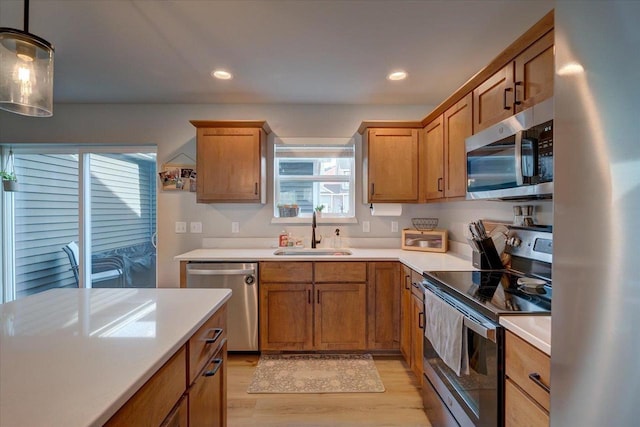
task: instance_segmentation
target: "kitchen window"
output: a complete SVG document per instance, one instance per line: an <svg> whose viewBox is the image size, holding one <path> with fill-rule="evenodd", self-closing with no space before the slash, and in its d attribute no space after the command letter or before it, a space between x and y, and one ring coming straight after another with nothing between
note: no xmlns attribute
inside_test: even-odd
<svg viewBox="0 0 640 427"><path fill-rule="evenodd" d="M286 222L295 218L310 218L315 208L322 206L322 218L345 219L355 218L355 146L351 140L346 143L341 141L325 144L301 144L275 143L274 150L274 216Z"/></svg>

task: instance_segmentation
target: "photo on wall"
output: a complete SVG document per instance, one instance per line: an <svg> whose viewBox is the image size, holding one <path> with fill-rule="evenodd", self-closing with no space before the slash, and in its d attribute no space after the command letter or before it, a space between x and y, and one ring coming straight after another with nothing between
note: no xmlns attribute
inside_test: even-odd
<svg viewBox="0 0 640 427"><path fill-rule="evenodd" d="M197 174L195 165L191 164L174 164L168 163L163 165L162 170L158 173L163 191L183 191L196 192L196 178Z"/></svg>

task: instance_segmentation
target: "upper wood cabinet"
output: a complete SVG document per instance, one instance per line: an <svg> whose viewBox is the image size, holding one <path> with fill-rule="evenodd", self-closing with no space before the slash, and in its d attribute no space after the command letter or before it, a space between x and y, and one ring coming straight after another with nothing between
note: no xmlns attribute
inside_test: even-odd
<svg viewBox="0 0 640 427"><path fill-rule="evenodd" d="M554 59L554 33L552 29L524 50L506 65L483 82L473 91L474 113L474 132L480 131L553 95Z"/></svg>
<svg viewBox="0 0 640 427"><path fill-rule="evenodd" d="M425 164L426 168L425 175L425 196L427 201L444 198L444 119L442 114L424 128L425 152Z"/></svg>
<svg viewBox="0 0 640 427"><path fill-rule="evenodd" d="M466 193L466 155L465 142L466 138L472 135L473 127L473 121L472 94L469 93L457 103L445 111L443 118L444 142L444 196L450 198L465 197Z"/></svg>
<svg viewBox="0 0 640 427"><path fill-rule="evenodd" d="M365 203L383 202L416 203L420 201L419 184L419 154L420 132L417 126L414 128L365 128L363 134L363 194Z"/></svg>
<svg viewBox="0 0 640 427"><path fill-rule="evenodd" d="M515 58L515 111L518 112L530 107L535 104L551 97L553 93L555 63L554 58L554 31L550 31L519 55Z"/></svg>
<svg viewBox="0 0 640 427"><path fill-rule="evenodd" d="M232 121L190 121L197 129L197 203L233 202L250 203L266 203L266 135L270 131L266 122Z"/></svg>

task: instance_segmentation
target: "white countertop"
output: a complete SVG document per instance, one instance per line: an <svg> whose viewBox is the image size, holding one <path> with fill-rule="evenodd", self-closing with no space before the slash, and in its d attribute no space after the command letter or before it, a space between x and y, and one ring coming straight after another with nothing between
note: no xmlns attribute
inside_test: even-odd
<svg viewBox="0 0 640 427"><path fill-rule="evenodd" d="M551 356L551 316L501 316L499 322L503 326L538 349Z"/></svg>
<svg viewBox="0 0 640 427"><path fill-rule="evenodd" d="M101 426L146 382L231 295L231 291L224 289L55 289L0 305L0 426L20 427L57 426Z"/></svg>
<svg viewBox="0 0 640 427"><path fill-rule="evenodd" d="M448 253L425 252L419 251L407 251L399 249L376 249L348 248L352 255L320 256L293 255L293 256L274 255L275 248L268 249L198 249L176 256L173 260L184 261L273 261L277 260L284 261L359 261L363 260L376 261L399 261L418 272L446 270L453 271L475 270L470 260Z"/></svg>

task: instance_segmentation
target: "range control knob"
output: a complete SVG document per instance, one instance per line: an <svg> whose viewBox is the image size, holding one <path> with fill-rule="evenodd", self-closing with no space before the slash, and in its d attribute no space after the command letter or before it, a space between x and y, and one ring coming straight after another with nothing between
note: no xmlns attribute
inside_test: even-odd
<svg viewBox="0 0 640 427"><path fill-rule="evenodd" d="M255 276L251 275L248 275L247 277L246 275L244 281L246 285L253 285L255 282Z"/></svg>
<svg viewBox="0 0 640 427"><path fill-rule="evenodd" d="M520 246L520 244L523 242L518 237L514 236L507 238L506 244L514 248Z"/></svg>

